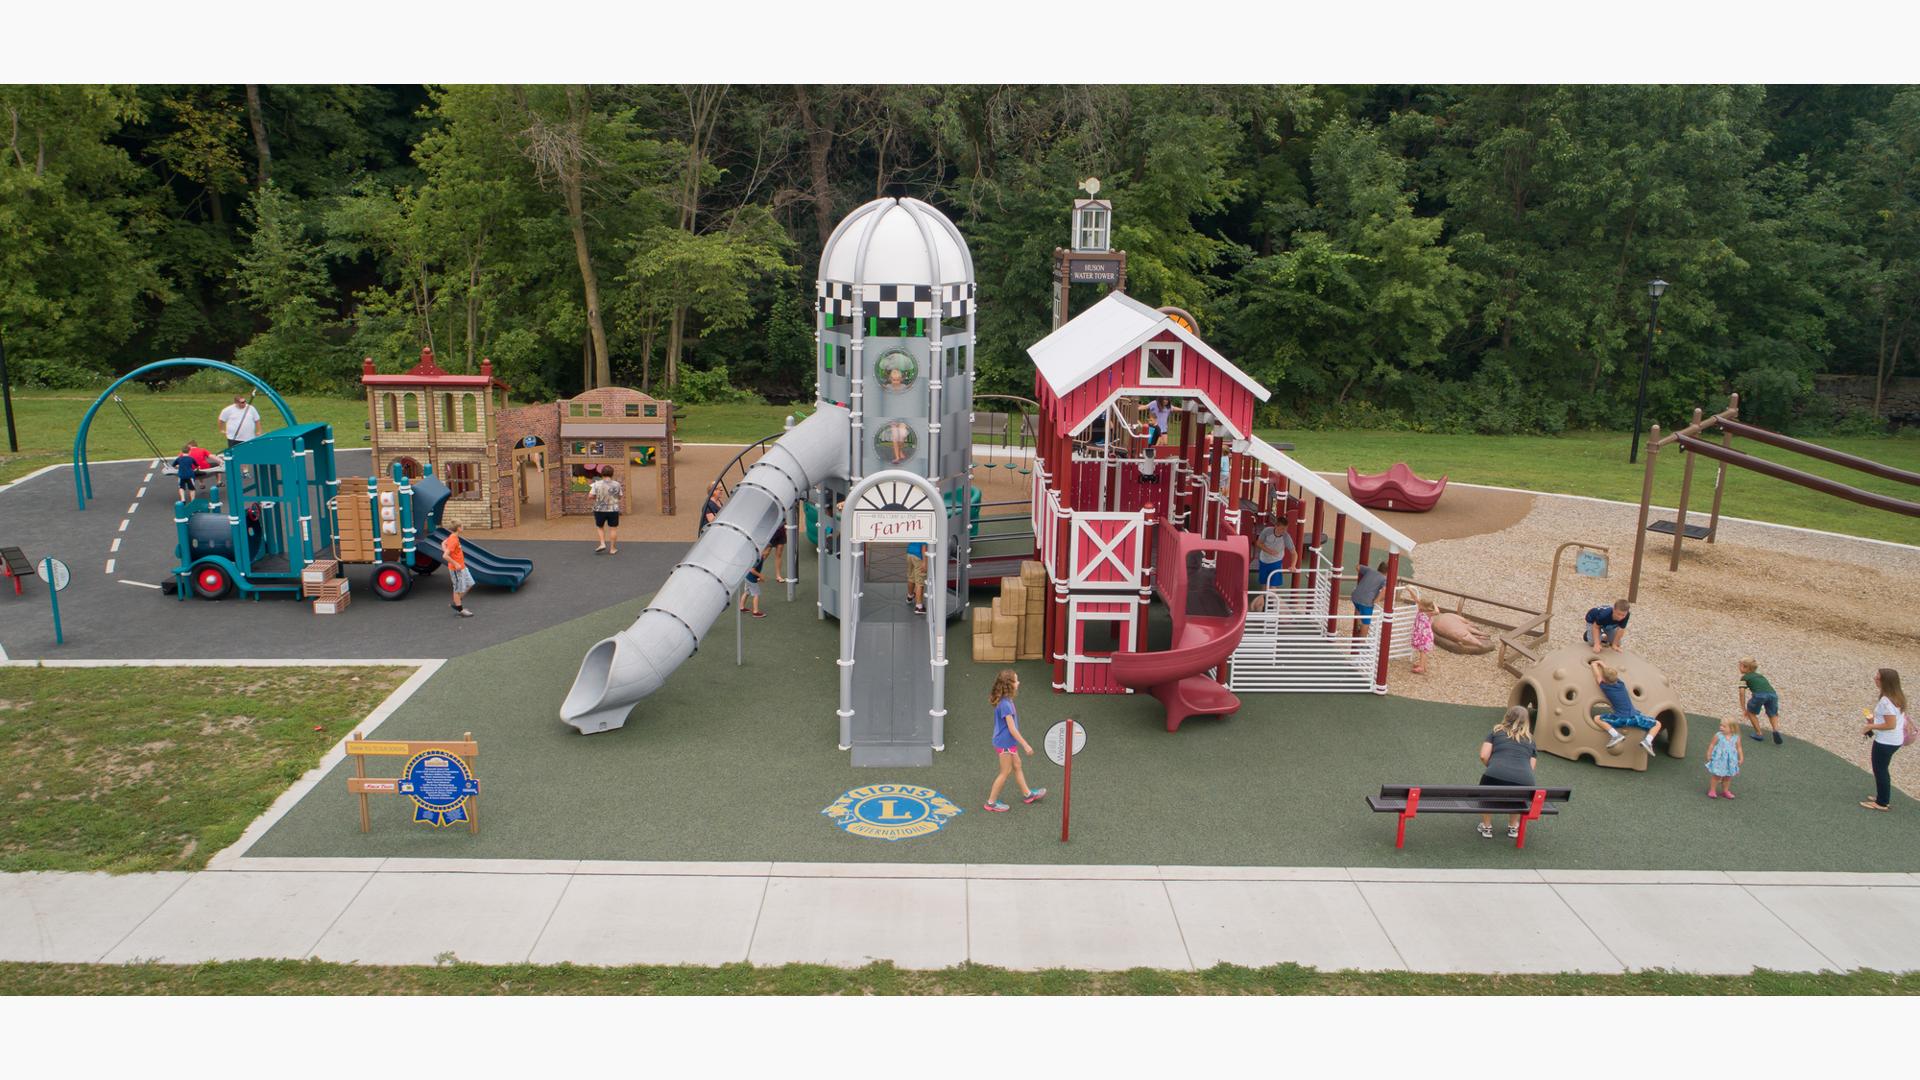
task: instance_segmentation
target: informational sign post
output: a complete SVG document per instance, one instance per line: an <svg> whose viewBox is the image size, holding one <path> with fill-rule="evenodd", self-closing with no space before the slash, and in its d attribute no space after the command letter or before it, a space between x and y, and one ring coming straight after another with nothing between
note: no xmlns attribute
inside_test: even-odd
<svg viewBox="0 0 1920 1080"><path fill-rule="evenodd" d="M1605 578L1608 571L1608 561L1606 555L1597 551L1584 550L1578 553L1576 560L1576 574L1583 576Z"/></svg>
<svg viewBox="0 0 1920 1080"><path fill-rule="evenodd" d="M1042 742L1046 755L1064 770L1063 781L1061 827L1061 842L1068 842L1070 821L1072 764L1074 756L1083 749L1086 741L1086 729L1072 718L1068 718L1052 726Z"/></svg>
<svg viewBox="0 0 1920 1080"><path fill-rule="evenodd" d="M470 762L477 757L477 745L468 731L460 740L428 741L366 740L356 731L344 747L355 764L355 776L348 778L348 791L357 797L361 832L370 832L369 793L404 795L415 807L414 821L438 827L464 822L470 834L477 834L477 798L481 789ZM392 778L367 778L364 764L367 757L406 757L401 776Z"/></svg>
<svg viewBox="0 0 1920 1080"><path fill-rule="evenodd" d="M56 646L64 642L59 610L58 593L68 587L71 576L69 568L63 561L47 556L37 567L37 576L49 585L49 593Z"/></svg>

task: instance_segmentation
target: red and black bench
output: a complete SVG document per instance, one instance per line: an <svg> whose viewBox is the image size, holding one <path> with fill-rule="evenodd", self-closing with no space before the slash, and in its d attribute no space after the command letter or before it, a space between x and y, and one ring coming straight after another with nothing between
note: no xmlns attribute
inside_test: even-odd
<svg viewBox="0 0 1920 1080"><path fill-rule="evenodd" d="M1408 785L1383 785L1379 796L1367 796L1367 803L1373 812L1398 814L1395 848L1404 848L1406 822L1420 814L1464 814L1521 815L1516 848L1525 848L1527 825L1543 816L1558 814L1571 795L1571 788L1532 788L1492 785L1444 786Z"/></svg>
<svg viewBox="0 0 1920 1080"><path fill-rule="evenodd" d="M20 547L0 547L0 574L11 581L15 595L22 595L22 582L35 575L31 564Z"/></svg>

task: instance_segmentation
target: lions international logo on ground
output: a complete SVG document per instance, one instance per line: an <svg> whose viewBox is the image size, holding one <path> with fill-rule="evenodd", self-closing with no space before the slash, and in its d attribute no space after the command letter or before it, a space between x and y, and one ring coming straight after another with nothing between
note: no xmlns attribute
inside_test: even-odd
<svg viewBox="0 0 1920 1080"><path fill-rule="evenodd" d="M961 809L938 792L928 788L898 784L876 784L847 791L821 812L847 833L861 837L894 841L930 834L939 830L950 820L962 813Z"/></svg>

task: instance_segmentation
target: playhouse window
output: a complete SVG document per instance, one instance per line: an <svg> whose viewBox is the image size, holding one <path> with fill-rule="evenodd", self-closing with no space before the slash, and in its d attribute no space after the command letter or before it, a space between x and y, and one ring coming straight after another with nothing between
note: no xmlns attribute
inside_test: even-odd
<svg viewBox="0 0 1920 1080"><path fill-rule="evenodd" d="M458 431L458 416L454 404L454 395L450 392L445 392L441 395L440 408L440 428L445 431Z"/></svg>
<svg viewBox="0 0 1920 1080"><path fill-rule="evenodd" d="M657 404L646 404L644 407L644 416L650 418L656 418L659 414L659 409Z"/></svg>
<svg viewBox="0 0 1920 1080"><path fill-rule="evenodd" d="M597 402L593 403L588 403L586 407L586 415L589 417L602 417L604 412L602 404Z"/></svg>
<svg viewBox="0 0 1920 1080"><path fill-rule="evenodd" d="M464 395L462 412L463 422L462 430L469 433L481 431L478 420L478 396L473 394Z"/></svg>
<svg viewBox="0 0 1920 1080"><path fill-rule="evenodd" d="M383 430L392 431L398 428L398 408L397 395L388 392L381 395L382 407L381 412Z"/></svg>
<svg viewBox="0 0 1920 1080"><path fill-rule="evenodd" d="M1164 385L1177 383L1180 375L1180 346L1176 343L1149 343L1142 348L1142 364L1140 380L1143 385Z"/></svg>
<svg viewBox="0 0 1920 1080"><path fill-rule="evenodd" d="M569 416L577 418L585 416L584 405L580 403L569 403Z"/></svg>
<svg viewBox="0 0 1920 1080"><path fill-rule="evenodd" d="M403 412L404 426L405 430L418 430L420 425L419 414L419 402L415 394L409 393L404 395Z"/></svg>
<svg viewBox="0 0 1920 1080"><path fill-rule="evenodd" d="M624 415L627 417L636 418L640 416L640 406L636 403L629 403L624 406Z"/></svg>
<svg viewBox="0 0 1920 1080"><path fill-rule="evenodd" d="M452 499L479 499L481 495L477 465L472 462L446 462L443 478L450 488Z"/></svg>

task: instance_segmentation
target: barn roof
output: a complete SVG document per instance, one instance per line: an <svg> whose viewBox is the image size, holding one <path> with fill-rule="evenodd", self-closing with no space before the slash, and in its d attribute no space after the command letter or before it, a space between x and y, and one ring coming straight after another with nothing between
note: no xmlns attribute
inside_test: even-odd
<svg viewBox="0 0 1920 1080"><path fill-rule="evenodd" d="M1168 330L1237 382L1259 401L1267 400L1271 393L1206 343L1166 315L1120 292L1113 292L1028 349L1029 354L1054 394L1063 396L1107 368L1114 361Z"/></svg>
<svg viewBox="0 0 1920 1080"><path fill-rule="evenodd" d="M1387 542L1400 552L1410 552L1416 547L1416 542L1388 524L1372 511L1356 502L1346 493L1325 478L1256 436L1247 442L1245 450L1250 456L1301 487L1304 491L1329 504Z"/></svg>

